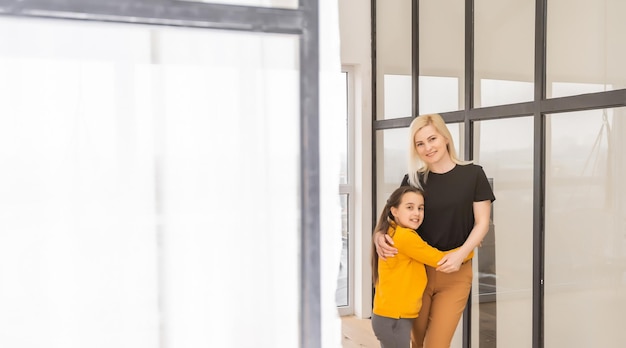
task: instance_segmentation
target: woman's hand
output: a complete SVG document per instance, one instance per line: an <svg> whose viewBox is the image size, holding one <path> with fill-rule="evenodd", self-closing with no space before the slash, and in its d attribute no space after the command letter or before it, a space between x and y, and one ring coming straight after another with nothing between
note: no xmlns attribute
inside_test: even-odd
<svg viewBox="0 0 626 348"><path fill-rule="evenodd" d="M438 262L438 266L436 270L445 273L450 273L455 272L459 270L463 262L467 256L460 250L456 250L447 254Z"/></svg>
<svg viewBox="0 0 626 348"><path fill-rule="evenodd" d="M393 240L388 234L384 234L380 232L376 232L373 237L374 241L375 248L378 255L381 259L386 260L386 258L395 256L398 251L393 245Z"/></svg>

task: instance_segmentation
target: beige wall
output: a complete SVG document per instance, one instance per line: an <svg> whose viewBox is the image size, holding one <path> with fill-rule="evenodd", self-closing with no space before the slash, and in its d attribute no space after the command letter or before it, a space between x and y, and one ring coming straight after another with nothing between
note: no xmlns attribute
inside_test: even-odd
<svg viewBox="0 0 626 348"><path fill-rule="evenodd" d="M354 241L354 257L353 261L355 277L354 296L354 313L357 317L368 318L371 314L371 270L369 266L370 255L371 213L372 196L371 191L371 116L372 112L371 91L371 21L370 0L339 0L339 13L341 48L341 59L342 65L351 67L354 73L355 83L355 161L355 223L353 231Z"/></svg>

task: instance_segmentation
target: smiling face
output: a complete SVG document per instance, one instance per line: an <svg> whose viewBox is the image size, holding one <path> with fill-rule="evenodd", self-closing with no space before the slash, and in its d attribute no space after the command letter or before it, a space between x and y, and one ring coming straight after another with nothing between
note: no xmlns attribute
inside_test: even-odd
<svg viewBox="0 0 626 348"><path fill-rule="evenodd" d="M440 134L434 126L429 124L423 127L416 132L414 136L414 142L417 153L421 160L430 168L444 165L452 163L447 147L448 141L444 136Z"/></svg>
<svg viewBox="0 0 626 348"><path fill-rule="evenodd" d="M424 200L422 195L414 192L406 192L403 196L398 207L391 207L391 212L394 217L395 222L402 227L409 228L415 230L421 225L424 217Z"/></svg>

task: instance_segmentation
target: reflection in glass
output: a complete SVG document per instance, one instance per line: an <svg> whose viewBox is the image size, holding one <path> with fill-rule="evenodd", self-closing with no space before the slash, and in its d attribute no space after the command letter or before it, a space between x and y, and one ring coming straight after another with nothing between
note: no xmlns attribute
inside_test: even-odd
<svg viewBox="0 0 626 348"><path fill-rule="evenodd" d="M447 84L439 86L447 88L438 92L447 97L457 95L454 99L459 102L454 105L448 103L444 104L446 109L432 110L428 107L421 108L421 103L429 103L420 96L420 114L432 112L440 112L462 110L465 106L463 98L464 93L465 65L464 61L465 35L464 25L465 21L465 0L449 0L445 1L433 0L422 0L414 2L419 4L419 71L420 81L423 77L438 78L450 78L456 80L457 86ZM426 93L425 98L430 97Z"/></svg>
<svg viewBox="0 0 626 348"><path fill-rule="evenodd" d="M532 259L533 247L532 243L533 213L533 117L518 118L475 122L475 139L478 143L474 163L482 166L490 181L497 199L492 206L492 221L490 229L481 246L477 248L474 263L475 275L472 295L473 345L483 348L500 347L523 348L532 346Z"/></svg>
<svg viewBox="0 0 626 348"><path fill-rule="evenodd" d="M545 343L547 347L619 347L626 339L626 332L623 328L623 314L626 309L626 240L624 233L626 210L626 186L623 179L626 175L626 108L619 108L550 115L546 118L549 143L546 156L545 288Z"/></svg>
<svg viewBox="0 0 626 348"><path fill-rule="evenodd" d="M602 86L601 91L626 88L626 54L624 48L624 38L626 34L626 21L622 18L626 12L626 2L622 0L582 0L578 1L562 0L549 0L547 4L547 72L547 98L553 98L559 96L550 89L556 83L568 83L577 84L581 86L589 84ZM568 90L566 95L576 95L590 93L585 88Z"/></svg>
<svg viewBox="0 0 626 348"><path fill-rule="evenodd" d="M533 87L534 75L534 50L535 2L526 0L498 0L497 2L485 0L475 0L475 6L475 98L474 102L476 107L482 107L530 101L534 99Z"/></svg>

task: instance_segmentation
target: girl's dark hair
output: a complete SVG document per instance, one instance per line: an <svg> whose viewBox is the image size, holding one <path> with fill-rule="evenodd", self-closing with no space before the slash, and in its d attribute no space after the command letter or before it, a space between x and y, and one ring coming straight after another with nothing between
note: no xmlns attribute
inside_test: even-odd
<svg viewBox="0 0 626 348"><path fill-rule="evenodd" d="M409 186L401 186L391 193L381 213L376 226L373 231L373 233L380 232L384 234L388 234L391 225L390 221L395 221L391 211L392 207L398 208L404 195L409 192L413 192L423 196L423 191L417 187ZM372 280L374 285L376 285L378 278L378 256L374 242L374 238L372 236Z"/></svg>

